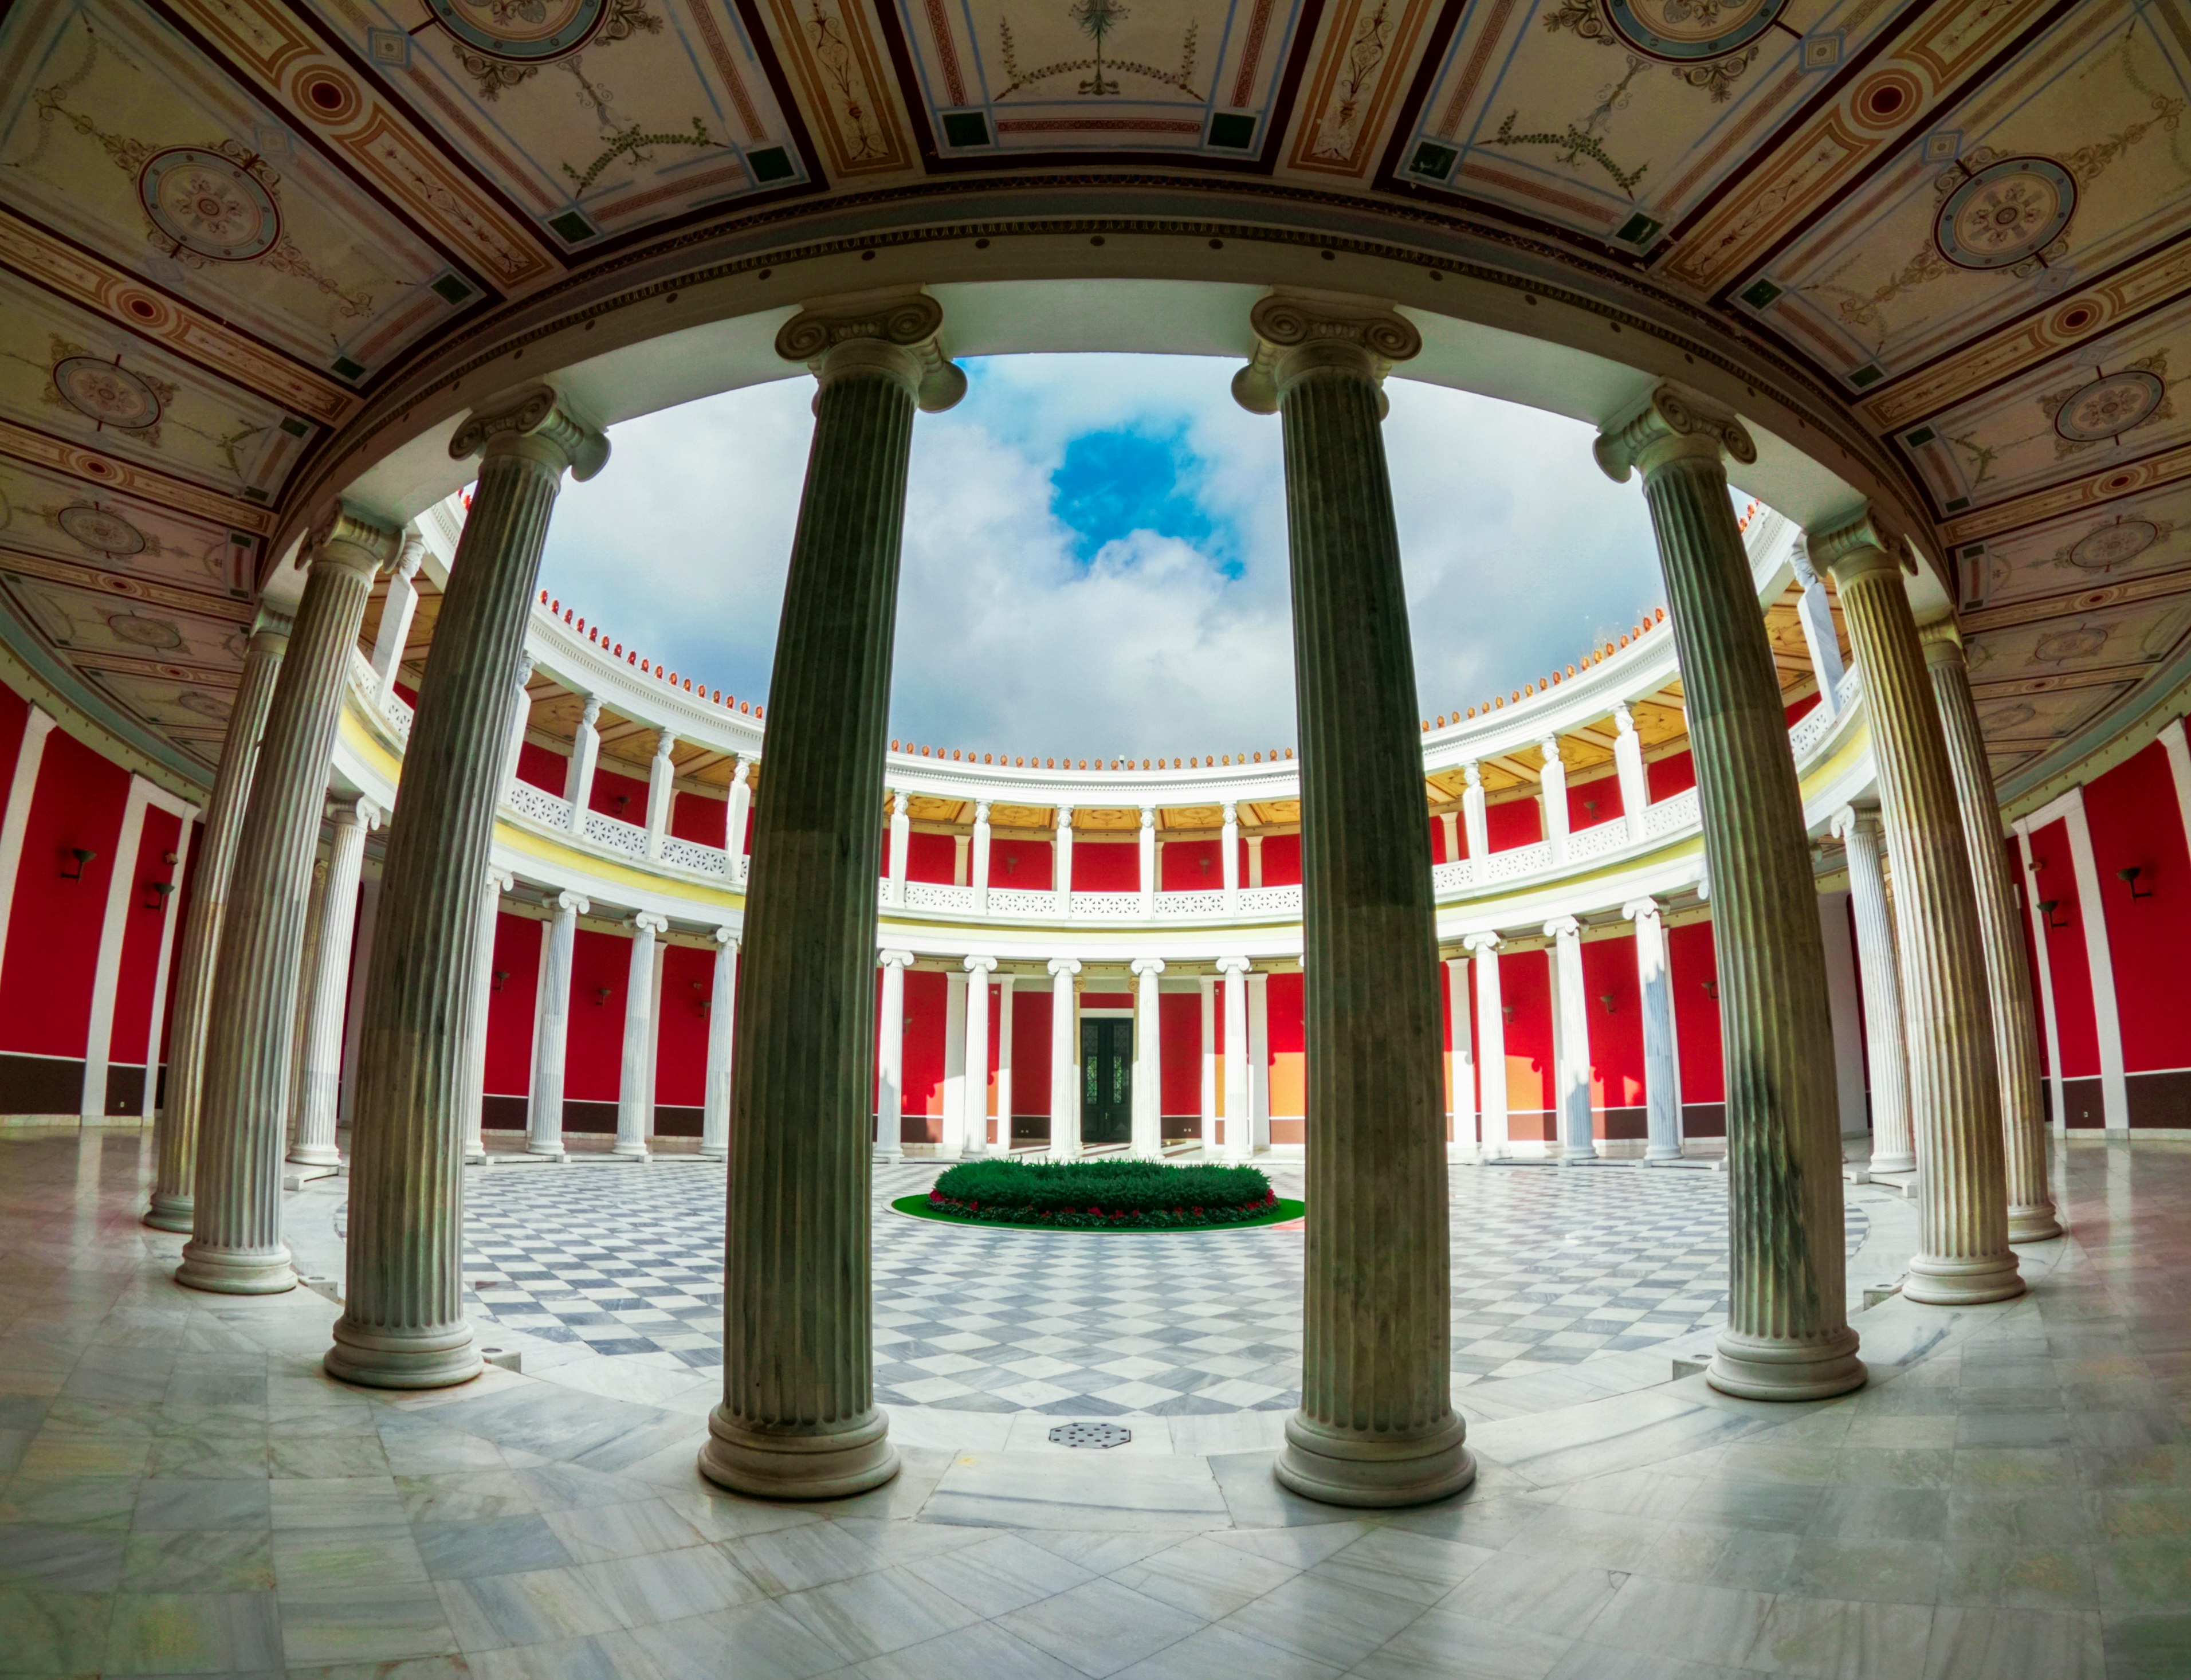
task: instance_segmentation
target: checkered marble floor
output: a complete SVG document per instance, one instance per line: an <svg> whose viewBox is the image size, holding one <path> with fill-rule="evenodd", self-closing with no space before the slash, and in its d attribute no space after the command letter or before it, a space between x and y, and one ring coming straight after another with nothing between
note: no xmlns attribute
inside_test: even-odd
<svg viewBox="0 0 2191 1680"><path fill-rule="evenodd" d="M939 1168L910 1162L876 1170L874 1258L876 1398L886 1403L978 1411L1034 1410L1077 1417L1293 1409L1298 1403L1303 1239L1298 1227L1192 1234L1053 1233L982 1229L910 1219L889 1209L890 1199L926 1188ZM1605 1166L1456 1168L1451 1175L1454 1367L1457 1382L1525 1373L1664 1342L1723 1321L1727 1285L1725 1177L1708 1171ZM720 1370L724 1180L720 1166L671 1157L644 1168L619 1164L496 1169L469 1178L464 1264L469 1310L512 1328L610 1355L669 1352L703 1373ZM1301 1193L1298 1168L1272 1170L1280 1194ZM1847 1250L1864 1238L1864 1214L1848 1210Z"/></svg>

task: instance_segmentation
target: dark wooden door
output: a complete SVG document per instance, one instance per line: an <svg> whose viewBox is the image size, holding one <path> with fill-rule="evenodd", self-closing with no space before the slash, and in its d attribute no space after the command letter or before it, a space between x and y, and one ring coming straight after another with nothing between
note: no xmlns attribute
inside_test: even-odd
<svg viewBox="0 0 2191 1680"><path fill-rule="evenodd" d="M1082 1102L1081 1133L1084 1145L1118 1144L1131 1142L1133 1022L1130 1018L1097 1017L1082 1022Z"/></svg>

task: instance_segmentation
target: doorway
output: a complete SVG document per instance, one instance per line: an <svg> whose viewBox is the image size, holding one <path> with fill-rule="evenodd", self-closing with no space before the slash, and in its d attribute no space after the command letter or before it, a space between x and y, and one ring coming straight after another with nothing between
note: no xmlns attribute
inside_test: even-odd
<svg viewBox="0 0 2191 1680"><path fill-rule="evenodd" d="M1082 1086L1081 1140L1084 1147L1130 1143L1132 1133L1132 1070L1134 1022L1130 1017L1099 1017L1082 1020Z"/></svg>

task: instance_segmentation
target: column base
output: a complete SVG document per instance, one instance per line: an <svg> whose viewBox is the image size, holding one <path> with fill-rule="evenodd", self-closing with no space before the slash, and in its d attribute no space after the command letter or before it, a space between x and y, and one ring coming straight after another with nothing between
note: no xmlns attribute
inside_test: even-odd
<svg viewBox="0 0 2191 1680"><path fill-rule="evenodd" d="M536 1142L528 1142L526 1153L530 1155L545 1159L563 1159L567 1153L559 1142L551 1146Z"/></svg>
<svg viewBox="0 0 2191 1680"><path fill-rule="evenodd" d="M1465 1446L1465 1426L1455 1413L1426 1434L1391 1439L1329 1428L1298 1410L1285 1421L1286 1443L1273 1467L1276 1478L1291 1492L1320 1502L1353 1508L1396 1507L1428 1503L1455 1494L1473 1482L1477 1466Z"/></svg>
<svg viewBox="0 0 2191 1680"><path fill-rule="evenodd" d="M2012 1204L2008 1210L2008 1235L2012 1244L2043 1241L2063 1236L2065 1228L2059 1222L2054 1205L2051 1202L2030 1205Z"/></svg>
<svg viewBox="0 0 2191 1680"><path fill-rule="evenodd" d="M322 1361L327 1375L344 1382L372 1387L407 1390L444 1387L471 1381L485 1368L468 1323L418 1330L390 1330L358 1325L345 1313L333 1326L334 1344Z"/></svg>
<svg viewBox="0 0 2191 1680"><path fill-rule="evenodd" d="M719 1404L709 1415L709 1438L698 1455L698 1470L708 1480L732 1491L753 1496L785 1500L811 1500L845 1497L869 1490L894 1478L902 1466L888 1441L888 1416L874 1407L854 1421L819 1430L758 1430L732 1417Z"/></svg>
<svg viewBox="0 0 2191 1680"><path fill-rule="evenodd" d="M243 1250L219 1247L193 1240L184 1248L181 1263L174 1275L177 1284L207 1292L246 1295L280 1294L296 1288L299 1282L289 1249L282 1243L266 1249Z"/></svg>
<svg viewBox="0 0 2191 1680"><path fill-rule="evenodd" d="M489 1164L490 1155L483 1148L467 1148L463 1159L465 1165L486 1165Z"/></svg>
<svg viewBox="0 0 2191 1680"><path fill-rule="evenodd" d="M1867 1381L1867 1370L1856 1354L1860 1339L1854 1330L1845 1327L1825 1336L1801 1341L1750 1336L1729 1330L1722 1332L1704 1375L1710 1387L1739 1398L1766 1401L1797 1401L1830 1398L1855 1390Z"/></svg>
<svg viewBox="0 0 2191 1680"><path fill-rule="evenodd" d="M620 1141L612 1147L611 1153L612 1158L623 1159L646 1160L651 1159L651 1152L644 1143L629 1143Z"/></svg>
<svg viewBox="0 0 2191 1680"><path fill-rule="evenodd" d="M1916 1161L1914 1153L1882 1154L1874 1153L1869 1162L1869 1170L1874 1175L1911 1173L1916 1171Z"/></svg>
<svg viewBox="0 0 2191 1680"><path fill-rule="evenodd" d="M714 1161L726 1161L729 1155L728 1145L710 1146L703 1143L697 1153L700 1159Z"/></svg>
<svg viewBox="0 0 2191 1680"><path fill-rule="evenodd" d="M189 1235L193 1231L194 1197L187 1195L165 1196L154 1194L141 1222L151 1228Z"/></svg>
<svg viewBox="0 0 2191 1680"><path fill-rule="evenodd" d="M1679 1144L1663 1147L1648 1144L1643 1161L1645 1165L1660 1165L1679 1164L1686 1159Z"/></svg>
<svg viewBox="0 0 2191 1680"><path fill-rule="evenodd" d="M1911 1259L1902 1291L1904 1299L1923 1304L1949 1306L1976 1305L2015 1298L2025 1293L2027 1285L2020 1275L2017 1259L2012 1252L2004 1251L1996 1255L1962 1258L1917 1255Z"/></svg>
<svg viewBox="0 0 2191 1680"><path fill-rule="evenodd" d="M300 1145L291 1149L286 1159L291 1164L310 1167L333 1169L340 1166L341 1159L339 1151L333 1146Z"/></svg>

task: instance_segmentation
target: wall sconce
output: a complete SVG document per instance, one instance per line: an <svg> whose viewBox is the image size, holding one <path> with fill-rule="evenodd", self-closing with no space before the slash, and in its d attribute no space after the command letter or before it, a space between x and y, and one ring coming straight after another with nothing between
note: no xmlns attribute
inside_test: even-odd
<svg viewBox="0 0 2191 1680"><path fill-rule="evenodd" d="M630 796L627 794L616 794L613 799L620 818L630 803Z"/></svg>
<svg viewBox="0 0 2191 1680"><path fill-rule="evenodd" d="M2068 927L2067 922L2059 922L2054 920L2054 912L2059 906L2060 901L2054 899L2040 901L2037 906L2046 926L2052 929L2060 930Z"/></svg>
<svg viewBox="0 0 2191 1680"><path fill-rule="evenodd" d="M155 895L142 906L146 909L156 910L162 908L168 896L175 890L174 883L166 881L147 881L145 885L147 891Z"/></svg>
<svg viewBox="0 0 2191 1680"><path fill-rule="evenodd" d="M601 987L596 989L595 996L597 1007L604 1006L612 992L612 988Z"/></svg>
<svg viewBox="0 0 2191 1680"><path fill-rule="evenodd" d="M2130 866L2116 870L2116 876L2130 886L2130 896L2134 898L2148 898L2155 896L2149 886L2140 891L2137 883L2143 871L2143 866Z"/></svg>
<svg viewBox="0 0 2191 1680"><path fill-rule="evenodd" d="M1599 801L1593 800L1586 800L1582 802L1586 817L1594 820L1596 812L1598 808Z"/></svg>
<svg viewBox="0 0 2191 1680"><path fill-rule="evenodd" d="M77 867L73 872L64 870L60 871L60 878L66 880L82 880L84 868L89 863L95 860L98 854L94 851L81 847L72 847L70 851Z"/></svg>
<svg viewBox="0 0 2191 1680"><path fill-rule="evenodd" d="M1004 867L1008 878L1015 873L1019 860L1016 851L1007 851L1004 857Z"/></svg>
<svg viewBox="0 0 2191 1680"><path fill-rule="evenodd" d="M509 977L510 971L503 970L494 970L492 975L491 991L499 994L503 989L504 983Z"/></svg>
<svg viewBox="0 0 2191 1680"><path fill-rule="evenodd" d="M1603 1005L1606 1014L1611 1015L1615 1012L1615 995L1612 994L1600 994L1599 1001Z"/></svg>
<svg viewBox="0 0 2191 1680"><path fill-rule="evenodd" d="M1507 1022L1511 1023L1514 1017L1515 1010L1514 1005L1507 1005L1501 1007L1502 1018Z"/></svg>
<svg viewBox="0 0 2191 1680"><path fill-rule="evenodd" d="M1717 982L1716 979L1710 979L1701 982L1708 998L1716 1000L1719 995Z"/></svg>

